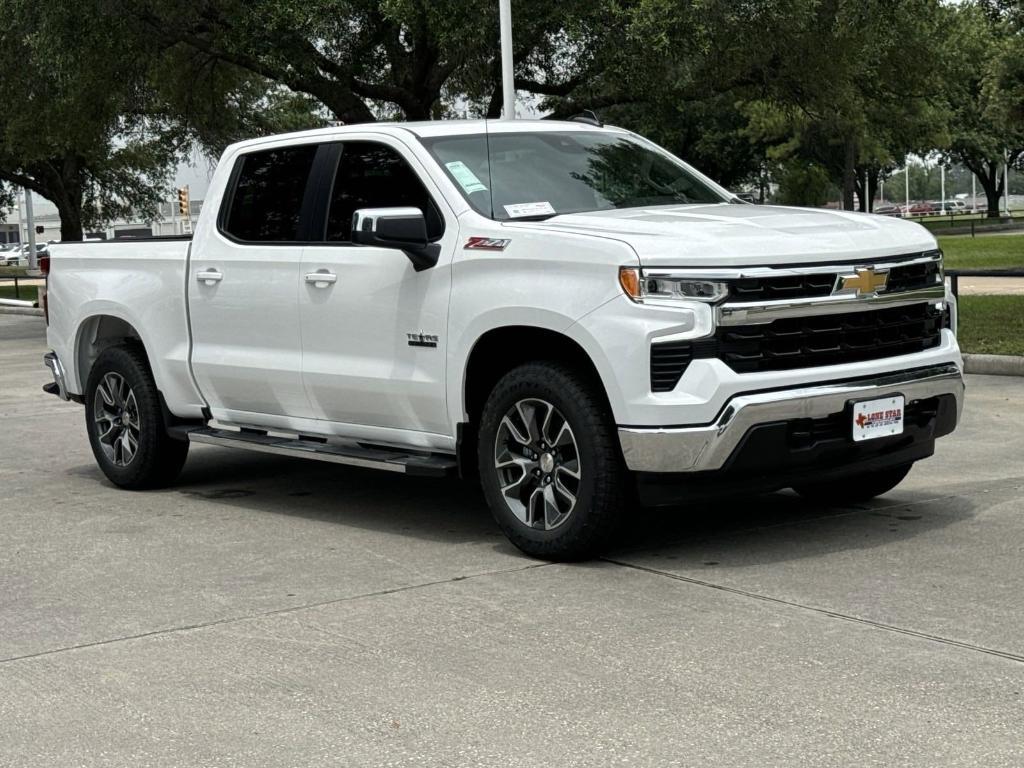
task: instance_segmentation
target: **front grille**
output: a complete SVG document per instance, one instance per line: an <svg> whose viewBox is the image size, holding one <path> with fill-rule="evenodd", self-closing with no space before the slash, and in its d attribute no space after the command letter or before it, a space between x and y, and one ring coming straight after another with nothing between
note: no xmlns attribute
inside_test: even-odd
<svg viewBox="0 0 1024 768"><path fill-rule="evenodd" d="M781 319L766 324L721 327L716 331L717 348L715 354L734 370L741 373L795 369L849 363L920 352L939 345L943 313L931 304L922 304L832 315Z"/></svg>
<svg viewBox="0 0 1024 768"><path fill-rule="evenodd" d="M651 345L650 378L652 392L668 392L674 389L691 361L695 359L719 358L737 373L787 370L858 362L920 352L939 345L947 313L930 304L922 303L870 311L777 320L767 324L720 327L712 339L656 343Z"/></svg>
<svg viewBox="0 0 1024 768"><path fill-rule="evenodd" d="M756 302L799 299L809 299L827 297L831 295L841 275L850 275L858 265L836 266L829 271L820 273L771 275L739 278L730 283L729 300L735 302ZM881 293L896 293L932 287L941 282L940 262L936 260L911 264L887 265L884 261L879 263L878 269L889 269L888 283Z"/></svg>
<svg viewBox="0 0 1024 768"><path fill-rule="evenodd" d="M891 267L884 293L894 293L933 287L941 282L940 262L936 261L908 265Z"/></svg>
<svg viewBox="0 0 1024 768"><path fill-rule="evenodd" d="M789 275L774 277L744 278L733 281L730 285L730 300L746 302L825 297L830 296L836 283L837 273Z"/></svg>

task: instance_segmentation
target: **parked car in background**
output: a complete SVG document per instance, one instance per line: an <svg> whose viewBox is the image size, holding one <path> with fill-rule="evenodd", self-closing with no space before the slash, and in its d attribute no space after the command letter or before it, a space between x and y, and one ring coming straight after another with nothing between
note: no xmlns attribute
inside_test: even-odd
<svg viewBox="0 0 1024 768"><path fill-rule="evenodd" d="M3 245L0 249L0 265L7 266L24 266L27 262L27 250L23 249L22 245L17 243Z"/></svg>
<svg viewBox="0 0 1024 768"><path fill-rule="evenodd" d="M875 207L873 211L876 215L895 216L900 216L903 212L902 207L897 205L880 205L882 206Z"/></svg>

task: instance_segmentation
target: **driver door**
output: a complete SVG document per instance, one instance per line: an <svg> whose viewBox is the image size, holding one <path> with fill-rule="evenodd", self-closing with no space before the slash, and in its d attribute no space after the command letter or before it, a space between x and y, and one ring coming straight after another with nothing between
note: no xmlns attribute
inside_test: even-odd
<svg viewBox="0 0 1024 768"><path fill-rule="evenodd" d="M377 427L379 439L403 442L397 431L413 431L446 435L450 432L447 414L445 383L446 331L452 260L457 234L455 219L417 161L398 141L384 136L337 143L327 178L332 178L320 242L308 244L302 254L299 299L304 385L315 418L333 424L325 432L366 436L366 430L346 427ZM436 266L418 272L401 249L353 245L351 238L352 214L362 208L411 207L424 211L431 239L441 244L441 253Z"/></svg>

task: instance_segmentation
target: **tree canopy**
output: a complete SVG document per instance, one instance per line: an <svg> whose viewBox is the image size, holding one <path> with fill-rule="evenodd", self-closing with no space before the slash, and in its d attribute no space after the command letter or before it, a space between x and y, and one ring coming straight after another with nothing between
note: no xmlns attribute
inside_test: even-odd
<svg viewBox="0 0 1024 768"><path fill-rule="evenodd" d="M1024 158L1024 12L1017 0L900 0L513 0L516 86L544 111L562 117L596 108L605 119L648 135L726 184L779 182L786 201L818 204L833 186L841 189L845 207L869 206L877 184L914 154L937 152L972 169L992 200L1000 191L999 162ZM204 0L178 5L152 0L71 0L61 3L0 0L0 90L12 106L0 118L0 181L33 189L57 205L65 239L129 209L142 216L153 214L178 159L197 146L213 155L238 138L339 122L499 115L502 108L496 0Z"/></svg>

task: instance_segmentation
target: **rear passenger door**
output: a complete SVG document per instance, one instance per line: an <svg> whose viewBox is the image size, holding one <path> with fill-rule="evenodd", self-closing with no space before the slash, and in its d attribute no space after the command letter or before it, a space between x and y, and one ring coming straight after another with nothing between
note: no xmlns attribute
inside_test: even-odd
<svg viewBox="0 0 1024 768"><path fill-rule="evenodd" d="M298 295L300 283L300 262L307 229L312 172L319 146L314 143L252 150L236 158L214 231L201 232L194 245L188 278L189 308L193 338L192 367L198 384L215 418L235 422L264 424L264 416L309 417L311 408L302 383Z"/></svg>
<svg viewBox="0 0 1024 768"><path fill-rule="evenodd" d="M320 242L308 244L303 254L300 311L305 387L316 418L336 424L329 431L345 434L345 425L372 426L378 439L403 442L411 436L397 432L450 433L445 398L445 368L447 312L451 281L451 260L458 228L455 219L417 159L397 140L383 136L347 139L334 145L334 154L325 166L322 229L316 233ZM361 208L410 207L424 211L431 239L441 244L438 265L418 273L402 250L351 244L352 213ZM325 275L330 282L316 282L316 274ZM351 432L366 437L365 430ZM421 441L431 443L428 434Z"/></svg>

